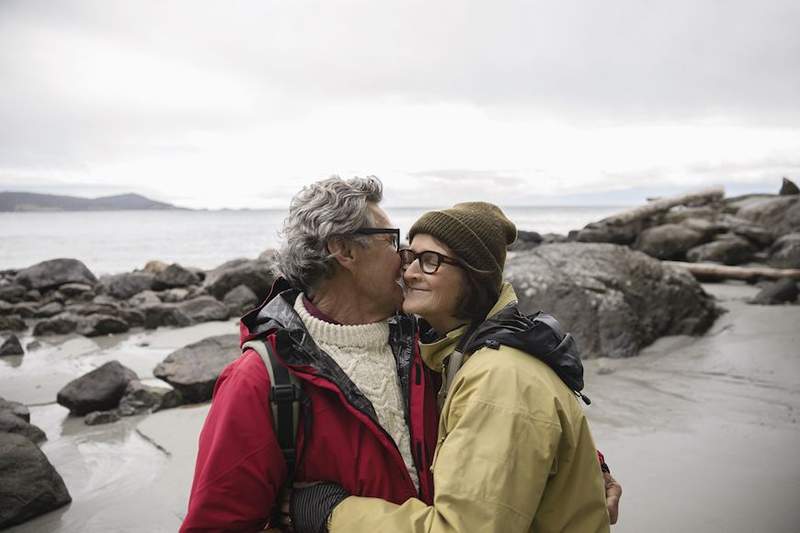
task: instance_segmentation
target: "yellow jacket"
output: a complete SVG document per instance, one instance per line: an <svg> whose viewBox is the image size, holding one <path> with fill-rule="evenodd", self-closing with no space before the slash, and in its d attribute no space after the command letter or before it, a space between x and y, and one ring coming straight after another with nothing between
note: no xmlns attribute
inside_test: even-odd
<svg viewBox="0 0 800 533"><path fill-rule="evenodd" d="M596 450L584 413L575 395L546 364L525 352L503 345L499 350L483 348L475 352L457 373L441 414L438 443L432 465L435 488L434 505L428 506L414 498L399 506L376 498L349 497L335 508L328 522L331 533L427 532L431 533L480 532L492 533L535 532L543 533L558 532L594 533L610 531L602 474L598 466ZM459 328L435 343L422 346L422 355L428 365L439 371L467 328ZM499 299L489 316L517 300L510 284L505 284Z"/></svg>

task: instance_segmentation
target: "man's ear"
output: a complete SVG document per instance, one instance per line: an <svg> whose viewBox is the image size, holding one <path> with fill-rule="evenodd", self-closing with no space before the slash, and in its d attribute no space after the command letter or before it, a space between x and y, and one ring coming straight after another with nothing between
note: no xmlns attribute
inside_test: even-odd
<svg viewBox="0 0 800 533"><path fill-rule="evenodd" d="M354 246L355 244L351 240L340 237L332 237L327 242L328 253L334 258L341 267L347 270L353 270L355 262Z"/></svg>

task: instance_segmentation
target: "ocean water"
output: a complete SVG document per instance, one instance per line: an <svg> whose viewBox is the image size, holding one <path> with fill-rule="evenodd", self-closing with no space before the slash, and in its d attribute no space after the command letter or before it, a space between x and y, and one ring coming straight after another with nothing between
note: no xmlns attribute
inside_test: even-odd
<svg viewBox="0 0 800 533"><path fill-rule="evenodd" d="M279 246L279 232L287 212L279 209L242 211L136 211L0 213L0 269L23 268L44 260L62 257L76 258L82 261L97 275L131 271L154 259L208 269L234 258L243 257L254 258L264 250ZM576 207L548 207L509 207L503 209L519 229L564 234L624 209L612 206ZM396 208L386 207L386 211L405 236L414 221L429 208Z"/></svg>

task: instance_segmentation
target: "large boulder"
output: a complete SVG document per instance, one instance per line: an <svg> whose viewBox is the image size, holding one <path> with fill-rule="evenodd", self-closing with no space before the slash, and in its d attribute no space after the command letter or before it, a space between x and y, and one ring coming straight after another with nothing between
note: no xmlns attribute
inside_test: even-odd
<svg viewBox="0 0 800 533"><path fill-rule="evenodd" d="M743 207L738 211L737 216L755 223L772 231L774 235L779 236L794 232L800 232L800 195L780 196L761 200Z"/></svg>
<svg viewBox="0 0 800 533"><path fill-rule="evenodd" d="M241 316L247 311L255 307L258 303L258 299L256 295L250 288L245 285L239 285L230 291L224 296L223 301L225 305L228 309L231 315L236 316Z"/></svg>
<svg viewBox="0 0 800 533"><path fill-rule="evenodd" d="M720 312L713 300L687 271L665 265L659 261L625 247L608 244L563 243L543 245L529 252L520 253L507 261L506 276L516 289L522 310L531 313L540 310L553 314L576 337L584 357L630 357L662 335L700 334L708 329Z"/></svg>
<svg viewBox="0 0 800 533"><path fill-rule="evenodd" d="M702 234L685 226L677 224L665 224L645 229L640 233L634 247L639 250L653 257L660 259L683 259L688 250L700 244L704 238Z"/></svg>
<svg viewBox="0 0 800 533"><path fill-rule="evenodd" d="M751 260L756 252L755 248L746 240L733 234L724 234L714 241L697 246L689 250L686 254L688 261L693 262L712 262L721 263L727 265L737 265Z"/></svg>
<svg viewBox="0 0 800 533"><path fill-rule="evenodd" d="M774 243L770 250L769 264L775 267L782 268L800 268L800 232L795 232L783 236Z"/></svg>
<svg viewBox="0 0 800 533"><path fill-rule="evenodd" d="M83 415L93 411L109 410L117 407L124 393L129 382L137 378L136 373L115 360L109 362L70 382L57 393L57 402L61 405L68 408L73 415Z"/></svg>
<svg viewBox="0 0 800 533"><path fill-rule="evenodd" d="M17 316L13 315L4 316L0 315L0 332L5 331L12 331L17 332L24 331L27 327L23 319Z"/></svg>
<svg viewBox="0 0 800 533"><path fill-rule="evenodd" d="M199 284L201 280L200 277L190 270L176 263L170 265L155 275L154 289L159 290L180 287L184 287Z"/></svg>
<svg viewBox="0 0 800 533"><path fill-rule="evenodd" d="M34 336L56 335L61 335L74 332L77 328L80 320L77 316L67 313L63 313L56 316L39 322L34 326L33 333Z"/></svg>
<svg viewBox="0 0 800 533"><path fill-rule="evenodd" d="M40 443L46 440L46 435L40 428L17 416L7 411L0 411L0 433L13 433L21 435L36 443Z"/></svg>
<svg viewBox="0 0 800 533"><path fill-rule="evenodd" d="M49 318L59 314L64 310L64 305L57 301L52 301L44 305L43 305L36 310L33 317L40 318Z"/></svg>
<svg viewBox="0 0 800 533"><path fill-rule="evenodd" d="M191 319L195 322L201 322L227 320L229 312L226 306L221 302L211 296L201 296L196 298L179 303L177 307Z"/></svg>
<svg viewBox="0 0 800 533"><path fill-rule="evenodd" d="M783 278L765 285L757 295L751 299L749 303L763 305L776 305L786 303L790 303L796 301L798 297L798 288L795 280L788 278Z"/></svg>
<svg viewBox="0 0 800 533"><path fill-rule="evenodd" d="M28 408L23 404L18 402L6 400L0 396L0 413L9 413L22 419L27 422L30 422L30 413Z"/></svg>
<svg viewBox="0 0 800 533"><path fill-rule="evenodd" d="M135 272L118 274L101 278L100 283L105 293L115 298L122 300L126 300L137 294L147 290L153 289L154 285L155 275L150 272Z"/></svg>
<svg viewBox="0 0 800 533"><path fill-rule="evenodd" d="M256 294L258 298L265 298L269 291L275 278L271 268L273 263L243 259L237 259L228 262L207 273L204 283L204 287L211 295L220 300L231 290L239 285L245 285Z"/></svg>
<svg viewBox="0 0 800 533"><path fill-rule="evenodd" d="M0 300L11 303L16 303L24 301L28 289L24 285L13 283L4 286L0 286Z"/></svg>
<svg viewBox="0 0 800 533"><path fill-rule="evenodd" d="M164 326L183 327L191 325L193 320L174 304L161 304L144 306L140 309L144 314L144 327L147 329L154 329L158 327Z"/></svg>
<svg viewBox="0 0 800 533"><path fill-rule="evenodd" d="M63 506L71 502L71 498L63 481L41 450L31 440L20 435L9 433L0 433L0 528L6 528Z"/></svg>
<svg viewBox="0 0 800 533"><path fill-rule="evenodd" d="M579 242L591 243L596 242L620 244L627 245L633 243L636 239L639 228L637 224L617 225L613 225L602 222L596 222L589 224L575 234L573 239Z"/></svg>
<svg viewBox="0 0 800 533"><path fill-rule="evenodd" d="M81 261L74 259L63 258L45 261L19 271L15 281L30 289L45 290L69 283L81 283L93 286L97 283L96 277Z"/></svg>
<svg viewBox="0 0 800 533"><path fill-rule="evenodd" d="M18 337L14 334L10 334L0 346L0 356L20 355L24 355L24 350L22 347Z"/></svg>
<svg viewBox="0 0 800 533"><path fill-rule="evenodd" d="M120 318L114 316L103 314L91 314L82 319L77 332L84 336L91 337L121 333L125 332L129 330L129 324Z"/></svg>
<svg viewBox="0 0 800 533"><path fill-rule="evenodd" d="M225 366L240 356L239 336L234 334L209 337L198 342L190 344L171 353L160 363L155 368L152 374L168 383L180 393L186 403L197 403L206 401L210 399L217 378Z"/></svg>

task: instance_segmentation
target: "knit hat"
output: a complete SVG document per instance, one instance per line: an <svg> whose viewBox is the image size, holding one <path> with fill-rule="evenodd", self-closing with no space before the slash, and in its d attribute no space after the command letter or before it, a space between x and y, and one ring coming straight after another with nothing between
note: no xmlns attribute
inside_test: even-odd
<svg viewBox="0 0 800 533"><path fill-rule="evenodd" d="M506 255L506 248L516 240L517 232L515 226L496 205L485 202L466 202L457 204L450 209L430 211L422 215L413 225L409 232L409 241L417 234L429 234L446 245L464 262L475 269L491 272L498 288L502 285L502 276Z"/></svg>

